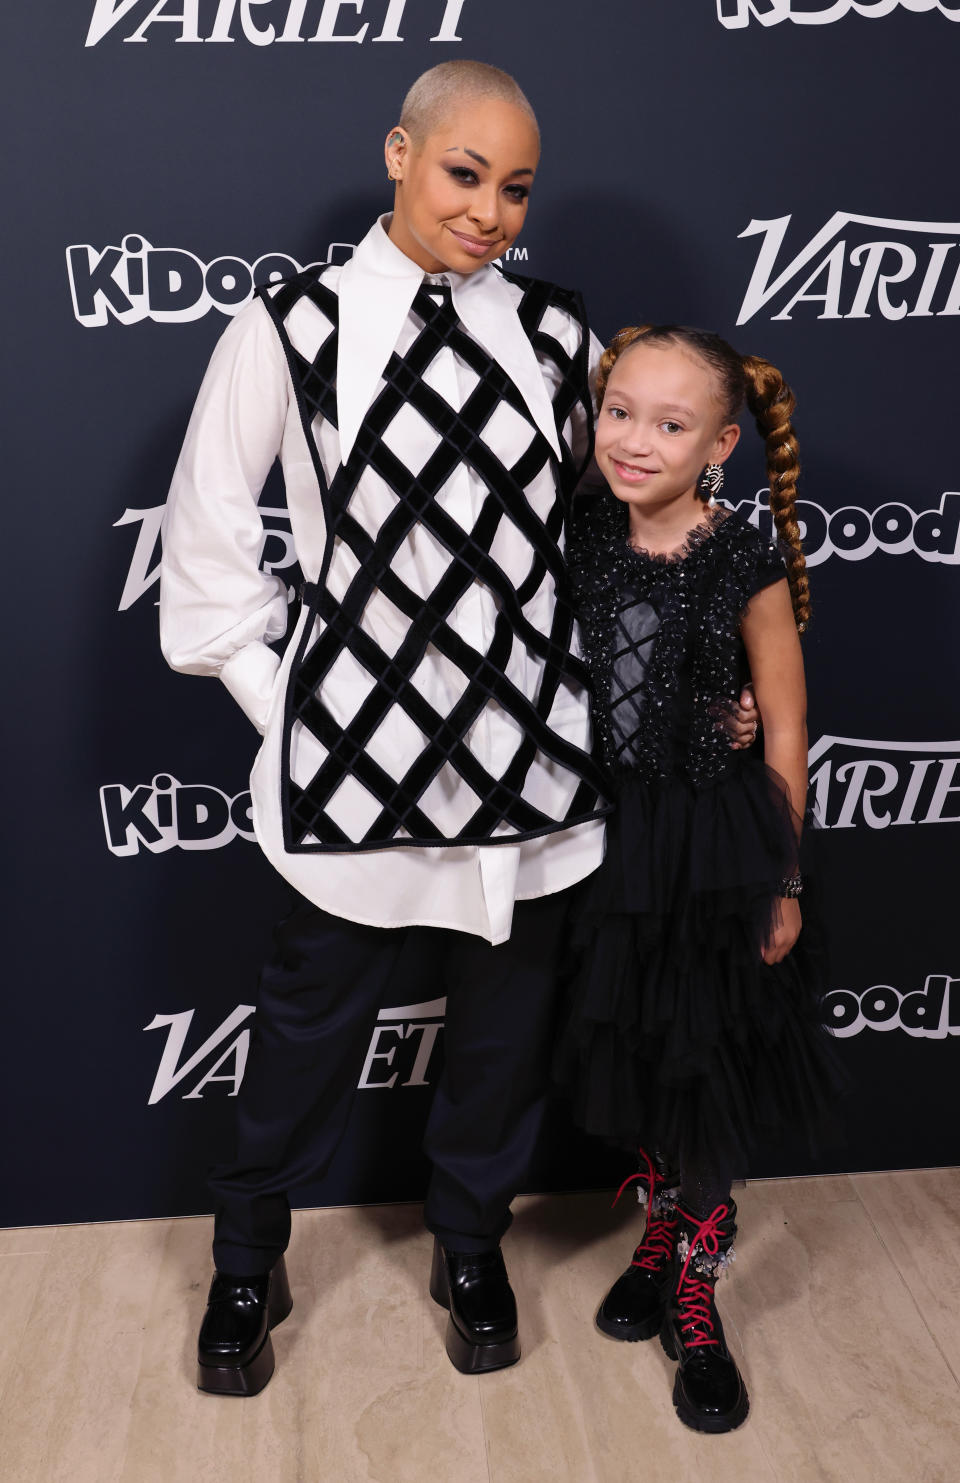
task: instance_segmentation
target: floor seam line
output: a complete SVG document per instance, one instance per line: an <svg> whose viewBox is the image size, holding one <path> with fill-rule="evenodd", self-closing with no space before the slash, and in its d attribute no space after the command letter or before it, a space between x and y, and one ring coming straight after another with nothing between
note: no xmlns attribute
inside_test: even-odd
<svg viewBox="0 0 960 1483"><path fill-rule="evenodd" d="M45 1256L45 1265L29 1308L21 1333L21 1340L26 1333L32 1320L39 1298L41 1285L52 1252L52 1248L45 1253L40 1253ZM7 1377L0 1389L0 1408L3 1407L14 1370L14 1366L10 1366ZM33 1255L33 1253L21 1253L18 1255Z"/></svg>
<svg viewBox="0 0 960 1483"><path fill-rule="evenodd" d="M474 1380L477 1387L481 1419L481 1429L484 1446L484 1457L488 1483L493 1483L491 1468L490 1449L487 1427L482 1382L478 1375Z"/></svg>

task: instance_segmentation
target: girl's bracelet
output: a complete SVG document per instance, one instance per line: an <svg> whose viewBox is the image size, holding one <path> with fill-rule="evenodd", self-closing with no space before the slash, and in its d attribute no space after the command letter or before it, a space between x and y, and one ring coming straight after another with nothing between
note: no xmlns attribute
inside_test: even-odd
<svg viewBox="0 0 960 1483"><path fill-rule="evenodd" d="M781 898L794 899L798 898L802 894L803 888L803 880L801 874L797 874L791 877L782 879L778 888L778 894Z"/></svg>

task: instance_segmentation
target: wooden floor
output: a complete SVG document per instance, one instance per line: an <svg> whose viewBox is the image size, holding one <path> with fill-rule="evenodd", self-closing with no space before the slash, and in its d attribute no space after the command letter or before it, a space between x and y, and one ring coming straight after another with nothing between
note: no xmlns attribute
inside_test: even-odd
<svg viewBox="0 0 960 1483"><path fill-rule="evenodd" d="M736 1266L719 1289L728 1335L749 1383L753 1410L743 1429L722 1438L700 1437L678 1424L670 1400L673 1368L656 1342L629 1345L605 1339L592 1325L596 1303L630 1256L639 1215L627 1198L613 1214L604 1195L533 1197L522 1200L504 1248L520 1305L524 1356L519 1366L482 1378L455 1373L443 1351L444 1314L425 1295L430 1246L416 1206L309 1212L297 1215L289 1265L296 1308L275 1337L278 1373L260 1397L245 1401L202 1396L194 1390L193 1342L209 1278L207 1219L0 1231L0 1471L4 1483L154 1483L493 1483L690 1483L960 1482L960 1169L752 1184L740 1193L741 1233Z"/></svg>

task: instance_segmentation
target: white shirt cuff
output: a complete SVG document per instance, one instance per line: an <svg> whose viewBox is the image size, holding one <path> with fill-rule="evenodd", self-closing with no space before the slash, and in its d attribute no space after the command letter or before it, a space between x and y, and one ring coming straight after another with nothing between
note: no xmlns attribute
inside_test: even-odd
<svg viewBox="0 0 960 1483"><path fill-rule="evenodd" d="M231 656L220 670L220 677L232 696L261 735L265 732L274 688L281 658L263 642L255 641L246 645Z"/></svg>

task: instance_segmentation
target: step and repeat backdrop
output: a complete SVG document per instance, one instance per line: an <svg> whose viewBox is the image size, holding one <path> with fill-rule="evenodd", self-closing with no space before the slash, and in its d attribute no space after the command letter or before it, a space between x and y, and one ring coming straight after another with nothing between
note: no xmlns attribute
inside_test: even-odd
<svg viewBox="0 0 960 1483"><path fill-rule="evenodd" d="M6 982L1 1084L6 1110L0 1225L168 1215L208 1209L202 1179L245 1071L259 963L289 896L252 841L247 777L258 739L220 684L170 673L157 643L159 533L166 491L197 385L216 338L259 283L310 263L344 260L389 200L380 150L409 82L440 59L477 56L515 72L542 120L544 154L526 231L510 255L512 269L583 289L598 334L650 318L702 324L777 362L796 388L803 469L800 505L816 610L808 641L812 791L823 821L822 870L834 946L826 1011L856 1089L846 1108L847 1140L813 1163L803 1146L764 1148L755 1175L960 1163L954 1102L960 1030L960 936L955 905L960 814L960 451L957 430L960 222L954 163L960 0L528 0L55 0L7 8L3 19L7 155L5 272L8 544ZM296 1194L302 1204L419 1198L425 1179L418 1139L443 1052L443 1001L429 982L380 1008L346 1141L325 1183ZM559 1109L532 1184L537 1189L599 1185L621 1171L623 1160L572 1135ZM264 566L297 584L282 483L273 474L262 494ZM766 528L762 449L750 433L728 467L728 500Z"/></svg>

